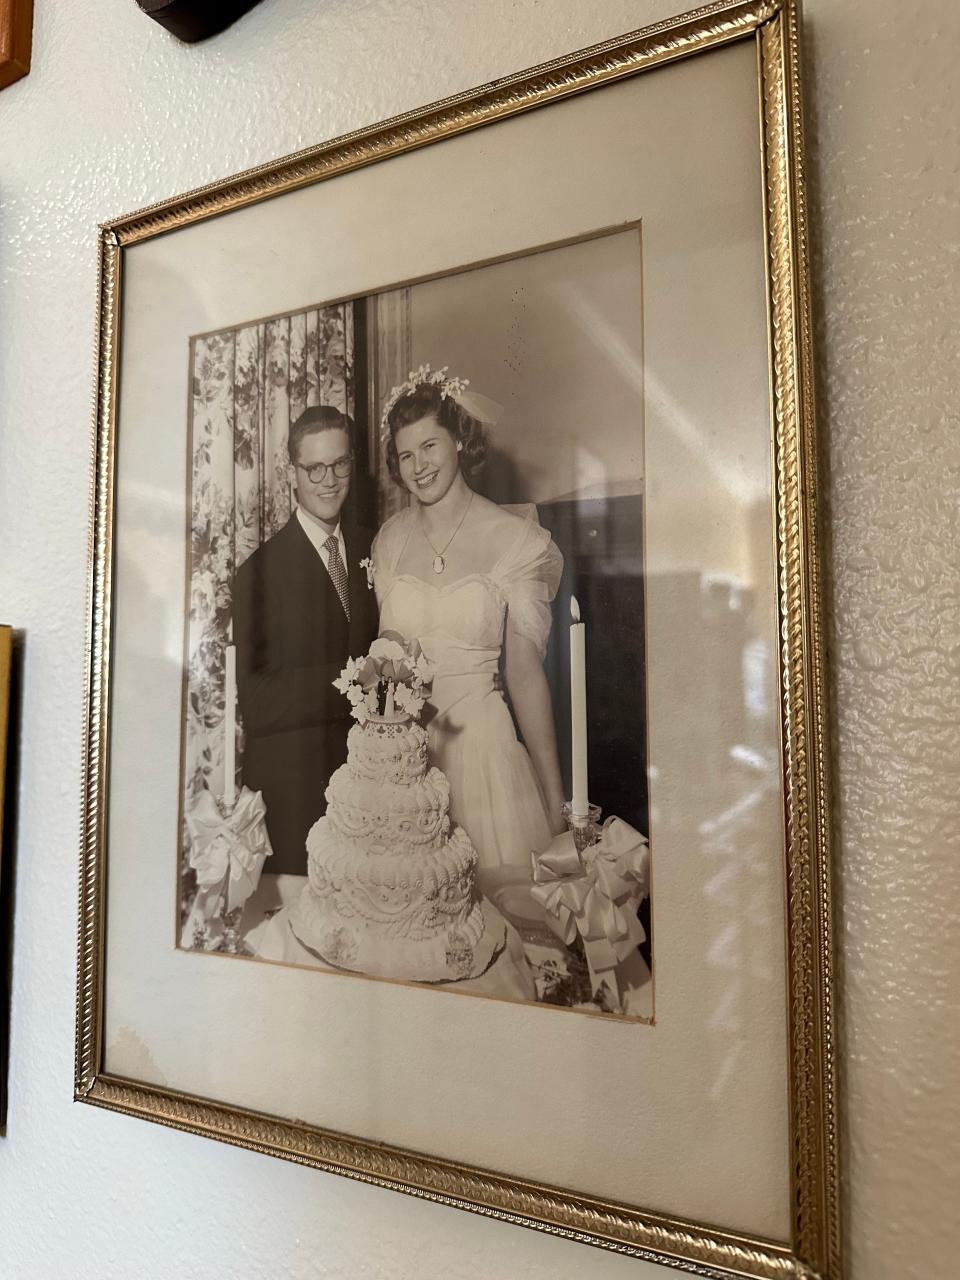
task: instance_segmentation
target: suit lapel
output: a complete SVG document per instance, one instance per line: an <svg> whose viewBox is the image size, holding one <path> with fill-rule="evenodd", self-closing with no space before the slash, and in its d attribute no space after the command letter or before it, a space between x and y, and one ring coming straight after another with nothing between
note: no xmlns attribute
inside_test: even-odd
<svg viewBox="0 0 960 1280"><path fill-rule="evenodd" d="M372 588L369 588L366 570L360 564L362 545L353 531L344 529L344 537L347 560L348 588L350 607L350 638L351 656L360 656L359 650L365 652L372 638L370 625ZM369 548L365 548L365 554L369 554Z"/></svg>
<svg viewBox="0 0 960 1280"><path fill-rule="evenodd" d="M303 529L295 512L291 519L294 547L299 567L298 574L303 583L306 596L315 610L325 618L325 633L332 634L331 622L339 623L342 619L344 633L346 629L347 620L338 594L322 558Z"/></svg>
<svg viewBox="0 0 960 1280"><path fill-rule="evenodd" d="M297 606L316 620L315 624L323 635L329 638L329 643L343 652L329 652L328 657L332 662L365 653L377 631L377 611L374 593L368 585L366 572L359 560L370 553L368 537L349 527L343 529L350 608L349 623L331 577L320 555L304 530L295 511L288 524L290 548L297 566L295 575L303 595ZM335 642L333 637L343 637Z"/></svg>

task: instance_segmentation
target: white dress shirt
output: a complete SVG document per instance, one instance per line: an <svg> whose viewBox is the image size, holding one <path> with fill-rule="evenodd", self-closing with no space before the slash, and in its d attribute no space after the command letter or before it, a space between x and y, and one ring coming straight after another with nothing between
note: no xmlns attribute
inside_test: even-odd
<svg viewBox="0 0 960 1280"><path fill-rule="evenodd" d="M320 556L328 572L330 568L330 555L328 549L324 545L330 536L336 537L345 574L349 579L346 551L342 528L342 522L338 522L332 536L310 513L306 512L302 506L298 505L296 514L301 527Z"/></svg>

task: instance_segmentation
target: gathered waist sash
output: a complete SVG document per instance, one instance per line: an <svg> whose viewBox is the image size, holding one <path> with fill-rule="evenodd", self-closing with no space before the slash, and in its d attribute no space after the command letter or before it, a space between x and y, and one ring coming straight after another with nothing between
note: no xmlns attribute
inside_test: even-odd
<svg viewBox="0 0 960 1280"><path fill-rule="evenodd" d="M435 674L432 689L428 702L438 716L449 715L457 709L465 710L467 706L479 703L491 697L505 706L502 683L499 672L460 672L444 670Z"/></svg>

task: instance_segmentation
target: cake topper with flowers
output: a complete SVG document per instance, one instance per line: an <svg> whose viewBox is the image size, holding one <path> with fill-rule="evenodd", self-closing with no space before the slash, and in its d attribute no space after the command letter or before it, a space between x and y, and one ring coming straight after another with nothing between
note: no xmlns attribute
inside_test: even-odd
<svg viewBox="0 0 960 1280"><path fill-rule="evenodd" d="M381 443L386 444L390 434L389 418L393 409L402 398L423 386L436 387L442 400L449 398L461 407L463 411L484 425L491 426L498 422L503 407L488 397L469 390L471 380L449 375L449 365L433 370L430 364L426 363L411 371L406 381L393 387L384 402L381 418Z"/></svg>
<svg viewBox="0 0 960 1280"><path fill-rule="evenodd" d="M347 697L351 704L351 714L362 723L371 719L388 720L417 719L429 692L434 672L417 640L406 641L398 632L386 631L373 642L367 655L358 659L350 658L338 678L333 681L334 686Z"/></svg>

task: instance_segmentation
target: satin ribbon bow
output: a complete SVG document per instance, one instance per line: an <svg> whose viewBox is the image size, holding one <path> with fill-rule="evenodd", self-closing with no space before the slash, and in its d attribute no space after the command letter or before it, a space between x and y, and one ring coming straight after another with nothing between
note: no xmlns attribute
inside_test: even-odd
<svg viewBox="0 0 960 1280"><path fill-rule="evenodd" d="M272 852L265 824L265 807L260 793L243 786L233 810L226 814L222 813L212 792L204 790L186 817L190 841L189 864L197 873L198 890L203 899L203 914L209 918L243 905L257 887L265 859Z"/></svg>
<svg viewBox="0 0 960 1280"><path fill-rule="evenodd" d="M585 850L582 856L577 853L571 831L559 835L537 861L531 896L544 907L549 928L568 946L579 934L583 940L586 957L593 976L613 969L633 952L646 935L636 916L637 907L648 891L648 851L646 838L620 819L612 816L603 826L600 840Z"/></svg>

